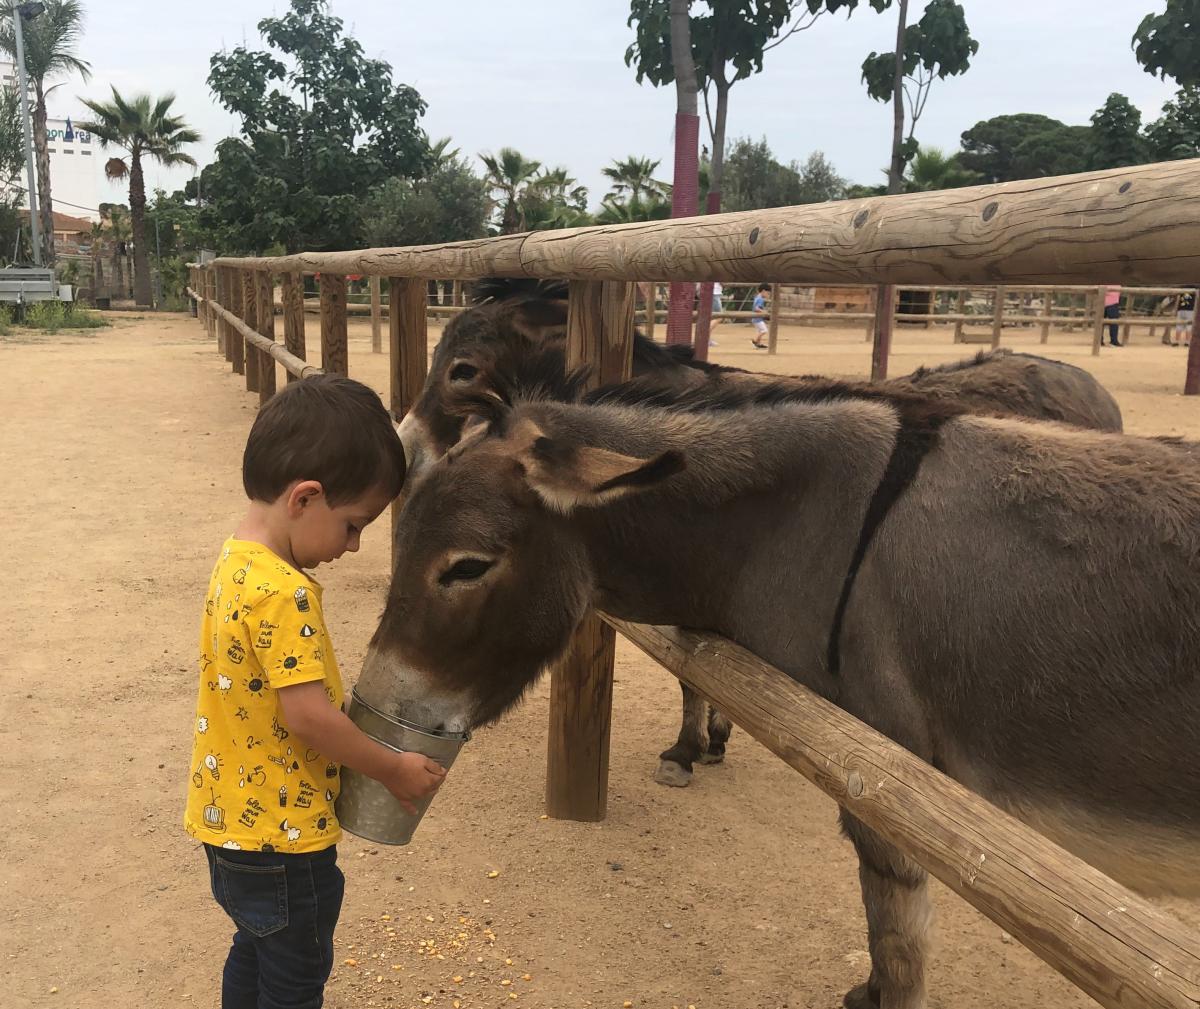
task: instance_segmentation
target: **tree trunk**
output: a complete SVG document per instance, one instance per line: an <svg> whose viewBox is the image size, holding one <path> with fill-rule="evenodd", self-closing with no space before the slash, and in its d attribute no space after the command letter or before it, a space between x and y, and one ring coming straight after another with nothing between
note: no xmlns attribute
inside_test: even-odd
<svg viewBox="0 0 1200 1009"><path fill-rule="evenodd" d="M134 296L135 304L140 307L150 307L152 302L151 281L145 235L145 215L146 201L140 152L136 148L131 152L130 183L130 206L132 239L134 247Z"/></svg>
<svg viewBox="0 0 1200 1009"><path fill-rule="evenodd" d="M716 114L713 128L709 186L705 211L707 215L720 213L725 138L730 84L724 80L723 60L721 66L713 66L713 78L717 93ZM714 284L710 281L700 284L695 342L695 357L705 362L708 358L708 354L713 305L712 294Z"/></svg>
<svg viewBox="0 0 1200 1009"><path fill-rule="evenodd" d="M698 211L699 171L698 142L699 135L698 86L691 46L689 9L691 0L670 0L670 29L672 60L674 66L677 100L672 207L672 218L695 216ZM667 326L667 343L691 344L691 321L695 284L674 282L670 286Z"/></svg>
<svg viewBox="0 0 1200 1009"><path fill-rule="evenodd" d="M39 211L42 232L43 260L46 267L52 267L55 262L55 246L47 129L47 111L41 82L35 80L35 103L32 116L37 180Z"/></svg>
<svg viewBox="0 0 1200 1009"><path fill-rule="evenodd" d="M888 194L896 194L902 192L905 163L901 152L905 119L903 83L904 77L904 41L908 0L899 0L899 10L895 56L895 67L893 87L893 131L891 157L888 180Z"/></svg>

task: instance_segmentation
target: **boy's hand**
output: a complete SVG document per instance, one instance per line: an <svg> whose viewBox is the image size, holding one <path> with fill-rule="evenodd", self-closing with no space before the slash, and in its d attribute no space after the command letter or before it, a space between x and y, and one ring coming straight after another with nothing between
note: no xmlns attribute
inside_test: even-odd
<svg viewBox="0 0 1200 1009"><path fill-rule="evenodd" d="M443 782L447 773L445 769L434 760L416 752L404 752L395 754L384 774L379 779L409 814L415 815L417 811L415 802L435 793Z"/></svg>

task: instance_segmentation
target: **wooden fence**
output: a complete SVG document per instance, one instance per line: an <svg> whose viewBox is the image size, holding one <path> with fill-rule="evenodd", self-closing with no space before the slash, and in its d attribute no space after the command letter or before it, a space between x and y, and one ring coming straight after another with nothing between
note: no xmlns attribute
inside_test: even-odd
<svg viewBox="0 0 1200 1009"><path fill-rule="evenodd" d="M598 381L630 374L634 317L633 281L766 280L777 283L841 283L1009 288L1019 285L1186 284L1200 276L1200 160L994 186L625 226L512 236L437 246L262 258L224 258L192 271L190 294L218 347L252 390L267 398L277 360L294 380L316 371L304 361L304 315L299 274L320 272L320 336L325 370L347 372L345 274L390 277L391 411L400 418L421 390L427 364L426 279L502 275L569 278L568 363L591 362ZM551 815L600 820L605 810L615 628L726 712L742 727L1106 1007L1200 1007L1200 958L1194 937L1170 917L730 641L671 628L634 625L606 617L588 619L552 673L547 803ZM273 276L283 283L284 348L274 342ZM1187 384L1200 388L1200 341L1193 337ZM875 354L885 360L889 310L876 328Z"/></svg>

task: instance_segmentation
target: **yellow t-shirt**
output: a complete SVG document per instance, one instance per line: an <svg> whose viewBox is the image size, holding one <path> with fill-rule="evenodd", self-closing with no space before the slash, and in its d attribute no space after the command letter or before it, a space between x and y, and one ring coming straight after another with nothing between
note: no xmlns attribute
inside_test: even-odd
<svg viewBox="0 0 1200 1009"><path fill-rule="evenodd" d="M200 634L200 680L185 827L197 840L229 848L297 853L324 849L339 841L341 831L333 811L339 789L339 766L299 741L285 726L276 694L278 688L322 679L331 704L340 707L344 698L341 679L323 618L320 585L260 544L230 538L226 542L211 577Z"/></svg>

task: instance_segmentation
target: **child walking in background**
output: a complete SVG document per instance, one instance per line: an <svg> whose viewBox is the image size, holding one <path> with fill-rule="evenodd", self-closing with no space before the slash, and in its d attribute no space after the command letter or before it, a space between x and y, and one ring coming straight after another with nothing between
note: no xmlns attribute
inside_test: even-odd
<svg viewBox="0 0 1200 1009"><path fill-rule="evenodd" d="M752 306L754 315L752 319L755 335L752 339L752 345L758 349L769 349L766 341L768 334L769 309L770 293L771 289L769 284L760 284Z"/></svg>

